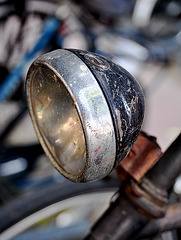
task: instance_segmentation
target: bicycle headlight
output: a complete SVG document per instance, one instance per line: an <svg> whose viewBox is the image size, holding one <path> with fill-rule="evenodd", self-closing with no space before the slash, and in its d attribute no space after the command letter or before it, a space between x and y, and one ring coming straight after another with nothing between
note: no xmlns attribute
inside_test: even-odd
<svg viewBox="0 0 181 240"><path fill-rule="evenodd" d="M119 66L96 54L91 53L79 50L67 50L61 49L46 54L37 59L30 67L27 78L27 94L30 113L37 135L46 153L53 164L59 172L72 181L77 182L87 182L102 178L109 174L125 157L139 134L144 112L144 101L142 92L138 84L128 72Z"/></svg>

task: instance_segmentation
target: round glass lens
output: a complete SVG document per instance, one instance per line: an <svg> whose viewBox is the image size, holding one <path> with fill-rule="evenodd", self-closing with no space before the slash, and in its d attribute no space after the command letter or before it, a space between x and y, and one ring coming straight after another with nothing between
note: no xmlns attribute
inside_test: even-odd
<svg viewBox="0 0 181 240"><path fill-rule="evenodd" d="M86 162L86 147L84 135L81 122L77 111L74 103L69 93L61 81L52 70L44 67L39 67L36 71L32 80L31 91L31 98L32 104L37 126L45 144L55 161L67 172L74 175L78 175L84 170Z"/></svg>

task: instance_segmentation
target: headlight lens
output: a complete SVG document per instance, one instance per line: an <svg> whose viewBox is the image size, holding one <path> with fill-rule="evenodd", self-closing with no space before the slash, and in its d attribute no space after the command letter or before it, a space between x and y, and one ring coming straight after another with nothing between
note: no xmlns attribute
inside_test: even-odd
<svg viewBox="0 0 181 240"><path fill-rule="evenodd" d="M39 67L36 71L32 80L31 95L32 103L36 124L43 139L49 151L52 156L61 167L66 171L74 175L79 175L83 171L85 167L86 157L86 148L84 135L81 122L77 111L74 103L69 93L63 84L60 80L55 74L52 70L44 67Z"/></svg>

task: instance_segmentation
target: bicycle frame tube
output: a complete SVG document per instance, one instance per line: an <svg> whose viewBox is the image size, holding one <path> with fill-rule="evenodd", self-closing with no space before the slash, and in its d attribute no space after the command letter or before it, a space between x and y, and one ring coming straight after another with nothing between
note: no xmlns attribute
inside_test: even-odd
<svg viewBox="0 0 181 240"><path fill-rule="evenodd" d="M181 132L179 135L166 151L160 158L156 165L150 170L146 176L151 182L162 189L169 190L169 188L173 186L174 182L181 172Z"/></svg>

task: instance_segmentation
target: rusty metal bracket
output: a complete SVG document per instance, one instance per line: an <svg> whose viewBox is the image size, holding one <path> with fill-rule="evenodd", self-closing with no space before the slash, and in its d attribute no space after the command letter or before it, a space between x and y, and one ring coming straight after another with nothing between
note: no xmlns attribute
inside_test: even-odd
<svg viewBox="0 0 181 240"><path fill-rule="evenodd" d="M117 167L117 172L122 181L121 183L124 193L136 208L148 218L159 218L164 216L165 214L167 199L167 192L159 188L151 183L147 178L143 177L147 172L155 163L162 154L161 149L157 143L156 138L149 135L143 132L141 132L131 150L129 154L121 164Z"/></svg>
<svg viewBox="0 0 181 240"><path fill-rule="evenodd" d="M156 138L145 133L146 132L141 132L138 137L131 150L129 154L128 155L118 167L117 170L119 176L119 172L121 171L121 168L125 170L129 175L137 181L139 181L146 173L155 163L158 159L162 153L160 148L156 141Z"/></svg>

